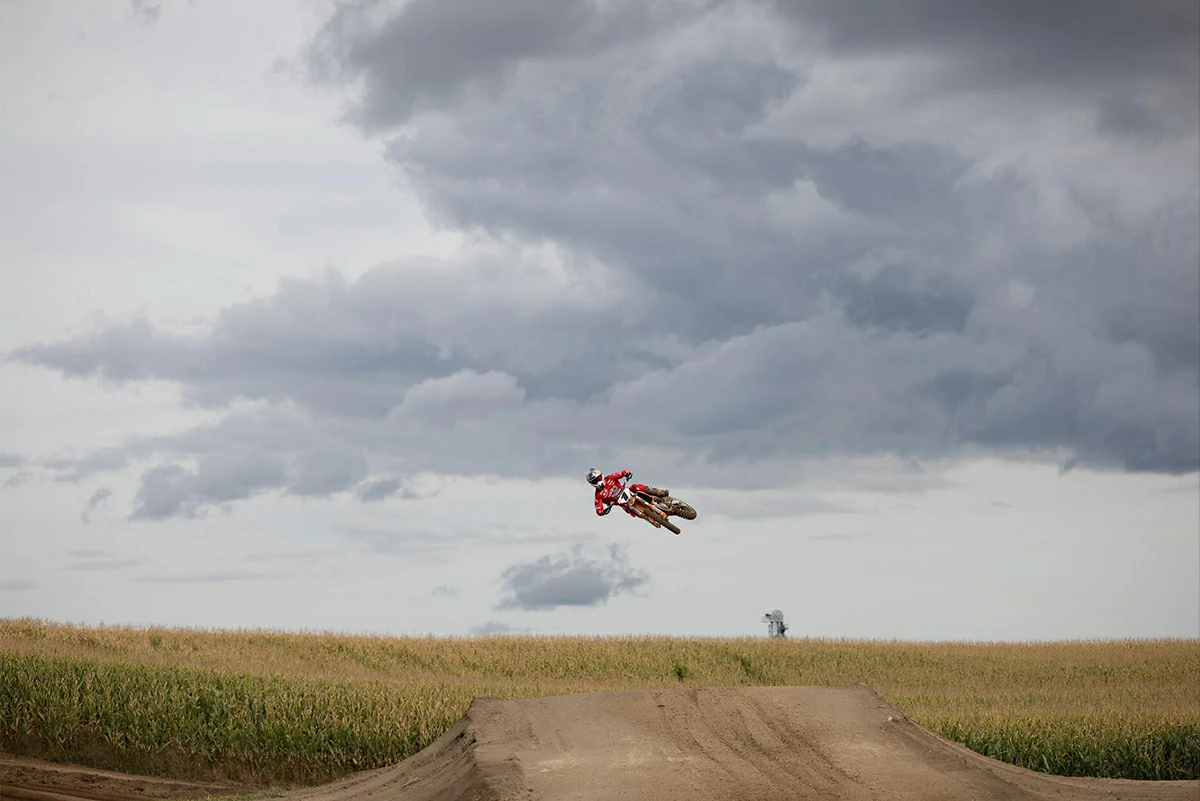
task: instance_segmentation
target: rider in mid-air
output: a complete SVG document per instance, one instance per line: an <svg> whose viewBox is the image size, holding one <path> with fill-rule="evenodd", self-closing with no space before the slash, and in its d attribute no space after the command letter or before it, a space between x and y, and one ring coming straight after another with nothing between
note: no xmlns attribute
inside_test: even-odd
<svg viewBox="0 0 1200 801"><path fill-rule="evenodd" d="M593 467L587 471L587 480L595 489L595 506L596 514L602 516L608 514L614 505L618 505L632 517L642 517L626 504L618 504L618 499L623 488L620 480L632 478L633 472L626 469L618 471L605 476L599 469ZM669 494L667 490L639 485L630 485L631 490L646 492L647 494L664 497Z"/></svg>
<svg viewBox="0 0 1200 801"><path fill-rule="evenodd" d="M671 497L669 490L638 483L621 484L623 480L632 479L633 472L625 469L605 475L595 467L588 469L586 476L588 481L595 489L595 511L598 516L608 515L614 505L619 506L631 516L644 519L656 528L666 528L676 535L681 533L679 527L668 520L668 516L677 516L687 520L693 520L697 517L695 509L680 499Z"/></svg>

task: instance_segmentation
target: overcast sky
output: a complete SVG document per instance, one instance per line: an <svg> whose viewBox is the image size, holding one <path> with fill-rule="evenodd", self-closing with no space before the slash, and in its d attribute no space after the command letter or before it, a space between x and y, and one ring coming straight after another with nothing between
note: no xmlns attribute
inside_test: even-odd
<svg viewBox="0 0 1200 801"><path fill-rule="evenodd" d="M457 0L345 3L309 0L0 0L0 525L0 613L68 621L445 634L480 633L766 635L762 613L779 607L794 635L976 640L1200 635L1200 6L1192 0L1003 3L975 1ZM678 537L616 513L597 519L583 474L592 465L670 489L699 510Z"/></svg>

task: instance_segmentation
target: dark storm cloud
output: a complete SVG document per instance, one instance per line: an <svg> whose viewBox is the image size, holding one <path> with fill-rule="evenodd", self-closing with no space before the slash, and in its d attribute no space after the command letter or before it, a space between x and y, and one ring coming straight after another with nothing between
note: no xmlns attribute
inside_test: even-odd
<svg viewBox="0 0 1200 801"><path fill-rule="evenodd" d="M1056 97L1090 104L1096 130L1107 135L1128 136L1159 144L1164 138L1194 135L1200 100L1200 7L1194 0L1166 0L1143 4L1112 0L1069 0L1053 3L994 3L987 0L910 0L882 5L865 0L831 3L808 0L774 0L773 5L806 33L818 35L832 57L882 56L916 57L930 65L913 95L924 98L952 93Z"/></svg>
<svg viewBox="0 0 1200 801"><path fill-rule="evenodd" d="M780 321L811 310L815 276L795 266L860 250L870 233L825 232L821 248L803 239L803 228L790 230L770 225L761 208L775 194L786 200L793 180L804 173L803 149L790 146L745 142L739 129L763 114L774 93L753 90L758 80L776 86L778 71L735 60L721 66L727 80L703 82L731 93L710 103L709 120L696 120L695 91L687 83L665 87L642 117L614 121L633 135L614 139L605 120L612 87L571 97L518 86L511 110L500 100L477 104L462 112L466 128L448 119L433 119L413 136L391 142L388 152L436 213L449 224L532 239L547 237L631 271L626 302L631 313L652 299L654 321L635 315L626 329L671 330L693 341L742 331L756 322ZM504 131L503 138L477 136L475 131ZM738 87L749 97L731 94Z"/></svg>
<svg viewBox="0 0 1200 801"><path fill-rule="evenodd" d="M644 365L650 357L624 351L624 342L603 343L612 304L609 295L629 282L618 277L607 287L573 281L561 291L537 269L512 272L512 253L455 265L420 260L374 268L350 285L334 273L316 281L287 280L268 298L227 308L216 317L211 333L185 337L158 332L145 321L123 322L61 342L30 346L6 353L6 358L45 366L74 377L93 377L117 384L158 378L180 383L189 401L217 408L241 398L294 402L325 415L383 417L415 385L468 371L485 375L478 387L458 378L457 392L506 395L521 391L490 372L495 365L526 381L531 395L600 391L623 373ZM448 392L451 385L427 384L423 392ZM436 397L426 396L429 416L437 418ZM576 375L585 383L584 391L574 385ZM119 461L119 453L104 456Z"/></svg>
<svg viewBox="0 0 1200 801"><path fill-rule="evenodd" d="M545 556L533 562L514 564L501 573L506 596L496 608L503 609L551 610L560 606L592 606L604 604L612 597L621 593L633 591L647 582L648 576L642 571L631 567L627 556L621 548L613 544L605 557L598 558L585 555L579 547L572 552Z"/></svg>
<svg viewBox="0 0 1200 801"><path fill-rule="evenodd" d="M884 456L900 460L1050 453L1083 466L1183 473L1200 467L1200 290L1196 3L1054 5L967 3L549 3L414 2L341 7L310 49L314 74L332 84L361 79L365 89L352 116L366 130L389 136L385 152L439 223L472 232L472 246L455 261L409 259L371 269L358 279L287 280L270 296L224 309L205 333L178 336L141 321L115 323L63 341L27 345L5 357L107 382L174 381L190 402L221 410L241 399L267 402L209 426L46 462L64 481L131 465L145 466L134 517L185 516L268 491L318 495L355 489L363 501L405 494L399 476L424 471L558 476L637 455L641 466L709 486L779 481L779 466L817 457ZM409 549L409 538L377 535L372 547Z"/></svg>
<svg viewBox="0 0 1200 801"><path fill-rule="evenodd" d="M1186 133L1188 123L1185 97L1183 111L1173 102L1165 109L1158 103L1151 104L1138 89L1119 90L1115 88L1099 99L1096 116L1097 129L1103 134L1121 137L1126 136L1144 140L1152 144L1161 143L1165 138Z"/></svg>
<svg viewBox="0 0 1200 801"><path fill-rule="evenodd" d="M897 265L887 265L871 278L858 282L848 282L841 291L847 315L854 324L861 327L877 326L895 331L918 333L947 332L962 333L966 325L974 302L969 288L946 276L937 276L923 281L914 278L911 271Z"/></svg>
<svg viewBox="0 0 1200 801"><path fill-rule="evenodd" d="M90 497L81 515L81 520L85 525L90 523L91 514L108 500L112 495L112 491L106 487L101 487Z"/></svg>
<svg viewBox="0 0 1200 801"><path fill-rule="evenodd" d="M340 7L314 44L313 66L326 77L355 78L361 75L366 79L367 100L359 121L368 128L383 122L403 122L420 102L448 99L473 80L492 79L522 56L559 49L561 41L585 24L590 10L590 3L553 0L516 0L502 7L455 0L415 0L399 7L399 11L377 28L369 19L388 7L378 1Z"/></svg>
<svg viewBox="0 0 1200 801"><path fill-rule="evenodd" d="M666 3L641 0L598 3L587 0L510 0L502 5L482 4L468 0L414 0L401 4L370 0L340 6L309 48L310 69L317 80L365 80L365 100L353 118L367 129L403 123L416 111L459 98L470 89L493 89L501 78L529 57L575 55L641 39L672 18Z"/></svg>
<svg viewBox="0 0 1200 801"><path fill-rule="evenodd" d="M746 5L768 8L807 36L815 34L834 58L887 54L941 58L944 83L931 89L1078 91L1081 86L1105 89L1148 78L1194 79L1200 55L1200 10L1193 0L1173 0L1137 5L1120 0L1068 0L1050 5L1024 2L999 4L985 0L910 0L882 5L870 0L830 3L815 0L778 0ZM315 41L310 56L315 78L329 80L365 79L366 87L356 118L369 127L406 122L416 109L466 101L461 90L475 82L495 92L522 61L564 61L593 57L607 49L652 41L665 29L683 29L706 15L726 21L728 9L715 3L603 3L586 0L524 0L493 8L462 1L419 0L402 5L373 2L342 5ZM704 93L700 105L713 95Z"/></svg>
<svg viewBox="0 0 1200 801"><path fill-rule="evenodd" d="M343 300L341 279L328 277L324 282L285 283L271 301L236 306L220 314L212 334L204 337L182 337L159 332L142 320L116 323L93 334L54 344L28 347L8 356L44 365L74 377L95 377L118 384L155 378L177 381L185 388L189 401L216 407L239 398L259 398L271 401L299 398L315 407L345 413L376 413L390 406L389 399L405 388L404 370L422 375L438 366L432 347L424 345L414 352L401 342L386 346L382 329L371 338L371 317L380 314L368 301L353 310L368 315L363 320L348 320L339 311ZM366 327L366 340L355 338Z"/></svg>
<svg viewBox="0 0 1200 801"><path fill-rule="evenodd" d="M1200 6L1191 0L1166 0L1136 5L1119 0L1066 0L1051 4L1020 2L998 4L984 0L910 0L882 5L866 0L832 3L815 0L775 0L774 7L806 28L820 32L832 51L839 54L892 52L942 56L953 63L961 83L977 88L982 84L1007 87L1018 85L1073 90L1080 84L1103 84L1146 75L1160 77L1179 70L1196 69L1200 45Z"/></svg>

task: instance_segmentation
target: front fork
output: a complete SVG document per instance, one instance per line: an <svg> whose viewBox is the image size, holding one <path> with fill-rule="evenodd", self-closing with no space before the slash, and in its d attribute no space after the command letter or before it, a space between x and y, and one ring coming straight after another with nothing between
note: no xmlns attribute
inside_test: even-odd
<svg viewBox="0 0 1200 801"><path fill-rule="evenodd" d="M629 508L639 517L647 521L657 528L661 527L660 523L645 514L643 507L646 507L646 502L637 495L638 492L644 492L648 489L647 485L640 483L633 483L625 486L625 490L629 493L628 498Z"/></svg>

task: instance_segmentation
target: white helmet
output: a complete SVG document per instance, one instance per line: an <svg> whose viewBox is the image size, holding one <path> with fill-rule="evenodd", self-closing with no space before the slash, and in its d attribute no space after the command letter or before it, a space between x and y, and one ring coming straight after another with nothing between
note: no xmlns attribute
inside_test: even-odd
<svg viewBox="0 0 1200 801"><path fill-rule="evenodd" d="M587 481L594 486L603 480L603 473L598 468L592 467L587 472Z"/></svg>

